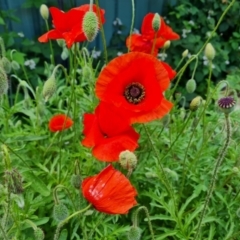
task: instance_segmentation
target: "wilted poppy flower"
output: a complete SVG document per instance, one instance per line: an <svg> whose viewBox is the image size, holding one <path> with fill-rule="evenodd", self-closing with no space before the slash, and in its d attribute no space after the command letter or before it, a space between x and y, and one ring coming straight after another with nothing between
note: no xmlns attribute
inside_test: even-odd
<svg viewBox="0 0 240 240"><path fill-rule="evenodd" d="M49 130L53 132L61 131L69 128L73 125L73 123L72 119L63 114L59 114L54 116L50 119L49 124Z"/></svg>
<svg viewBox="0 0 240 240"><path fill-rule="evenodd" d="M173 104L165 99L163 93L169 86L170 82L169 73L159 60L148 54L137 52L127 53L114 59L103 69L98 78L96 84L96 94L101 101L112 104L117 108L119 113L121 112L127 118L129 118L131 123L142 123L151 121L162 117L170 111Z"/></svg>
<svg viewBox="0 0 240 240"><path fill-rule="evenodd" d="M139 134L130 126L130 121L114 109L114 105L110 105L105 103L100 103L96 109L94 114L84 114L83 122L84 126L83 133L85 137L82 141L82 144L87 147L91 147L93 156L95 156L98 160L103 161L109 162L118 161L120 153L125 150L134 151L138 146L137 142L139 138Z"/></svg>
<svg viewBox="0 0 240 240"><path fill-rule="evenodd" d="M153 13L149 13L144 17L143 22L141 28L141 34L133 34L131 35L127 38L126 43L127 47L132 51L144 52L145 53L151 54L152 52L153 45L155 36L156 34L155 47L154 45L153 55L156 56L158 52L158 49L164 46L164 43L168 40L175 40L179 39L179 35L176 33L165 23L163 18L161 16L161 22L160 29L155 33L152 27L152 22L154 15Z"/></svg>
<svg viewBox="0 0 240 240"><path fill-rule="evenodd" d="M112 165L108 165L105 169L102 170L99 174L92 177L89 177L83 180L81 188L82 188L83 196L93 205L95 209L101 212L109 214L127 214L130 209L137 204L135 198L137 194L136 190L131 184L129 180L120 172L114 169Z"/></svg>
<svg viewBox="0 0 240 240"><path fill-rule="evenodd" d="M67 47L69 48L71 47L73 43L87 41L86 37L83 32L82 28L82 24L83 18L86 12L89 11L89 4L86 4L76 8L73 8L67 12L66 13L55 7L50 7L49 9L53 20L52 21L55 29L49 31L38 38L39 42L48 42L49 39L64 39L66 42ZM100 12L101 17L101 21L102 25L105 21L104 16L105 11L102 8ZM98 10L96 5L93 5L93 10L97 15L98 17Z"/></svg>

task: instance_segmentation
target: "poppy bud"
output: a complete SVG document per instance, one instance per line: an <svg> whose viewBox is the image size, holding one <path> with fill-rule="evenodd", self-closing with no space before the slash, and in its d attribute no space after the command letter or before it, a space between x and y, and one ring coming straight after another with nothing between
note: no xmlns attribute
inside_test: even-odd
<svg viewBox="0 0 240 240"><path fill-rule="evenodd" d="M20 68L20 67L19 63L14 60L11 62L11 65L12 69L17 70L21 69Z"/></svg>
<svg viewBox="0 0 240 240"><path fill-rule="evenodd" d="M128 170L133 169L135 168L137 164L137 160L136 155L132 152L128 150L124 150L126 151L122 151L119 156L119 161L120 165L124 168L122 169L126 169Z"/></svg>
<svg viewBox="0 0 240 240"><path fill-rule="evenodd" d="M164 44L163 49L165 49L165 50L169 48L171 44L171 41L167 40Z"/></svg>
<svg viewBox="0 0 240 240"><path fill-rule="evenodd" d="M52 74L50 78L48 79L47 80L44 84L42 94L45 101L46 103L50 97L51 98L55 92L57 88L56 80L55 78L55 74Z"/></svg>
<svg viewBox="0 0 240 240"><path fill-rule="evenodd" d="M212 44L210 43L208 43L205 48L204 55L205 53L206 58L210 61L212 61L214 59L215 55L215 53L216 53L214 48Z"/></svg>
<svg viewBox="0 0 240 240"><path fill-rule="evenodd" d="M35 240L44 240L45 236L43 230L40 228L36 228L34 231Z"/></svg>
<svg viewBox="0 0 240 240"><path fill-rule="evenodd" d="M170 115L168 114L166 115L161 119L164 127L167 127L169 125L170 121Z"/></svg>
<svg viewBox="0 0 240 240"><path fill-rule="evenodd" d="M239 173L239 168L237 167L233 167L232 169L232 173L236 173L235 174Z"/></svg>
<svg viewBox="0 0 240 240"><path fill-rule="evenodd" d="M202 101L202 97L198 96L196 97L191 101L190 106L190 110L192 111L196 111L199 107Z"/></svg>
<svg viewBox="0 0 240 240"><path fill-rule="evenodd" d="M3 68L8 75L11 71L11 64L9 60L7 59L9 58L4 57L3 56L1 60Z"/></svg>
<svg viewBox="0 0 240 240"><path fill-rule="evenodd" d="M83 21L82 26L84 34L89 42L93 41L95 38L98 32L98 19L96 13L92 11L87 11L89 12L86 12L83 18Z"/></svg>
<svg viewBox="0 0 240 240"><path fill-rule="evenodd" d="M129 231L128 234L128 240L140 240L141 238L141 229L139 228L140 227L132 226Z"/></svg>
<svg viewBox="0 0 240 240"><path fill-rule="evenodd" d="M64 46L65 48L66 44L64 40L62 39L58 39L56 40L58 45L63 48Z"/></svg>
<svg viewBox="0 0 240 240"><path fill-rule="evenodd" d="M196 81L193 79L189 79L186 84L186 89L188 93L193 93L196 89Z"/></svg>
<svg viewBox="0 0 240 240"><path fill-rule="evenodd" d="M49 16L49 11L48 7L44 4L43 3L40 7L40 14L44 20L48 20Z"/></svg>
<svg viewBox="0 0 240 240"><path fill-rule="evenodd" d="M59 204L54 205L53 214L54 219L58 221L62 221L68 217L69 215L68 209L63 203L59 203Z"/></svg>
<svg viewBox="0 0 240 240"><path fill-rule="evenodd" d="M189 52L189 50L187 48L182 54L183 59L184 58L187 57L187 56Z"/></svg>
<svg viewBox="0 0 240 240"><path fill-rule="evenodd" d="M225 114L229 114L230 113L234 110L236 103L236 102L233 97L229 96L228 97L224 97L218 100L218 105L221 111L225 113Z"/></svg>
<svg viewBox="0 0 240 240"><path fill-rule="evenodd" d="M69 56L69 52L67 48L65 47L64 47L61 54L61 58L62 60L66 60Z"/></svg>
<svg viewBox="0 0 240 240"><path fill-rule="evenodd" d="M6 171L4 176L8 190L11 193L17 194L21 194L23 191L23 182L21 174L15 169L7 171Z"/></svg>
<svg viewBox="0 0 240 240"><path fill-rule="evenodd" d="M82 69L82 75L83 81L88 81L92 79L92 70L89 66L85 65Z"/></svg>
<svg viewBox="0 0 240 240"><path fill-rule="evenodd" d="M161 25L161 19L159 14L157 13L155 13L153 18L152 21L152 27L155 32L156 32L160 29Z"/></svg>
<svg viewBox="0 0 240 240"><path fill-rule="evenodd" d="M8 88L8 81L7 76L3 68L3 67L0 66L0 96L6 93Z"/></svg>
<svg viewBox="0 0 240 240"><path fill-rule="evenodd" d="M71 184L74 188L79 189L81 185L82 181L81 180L81 176L79 174L75 175L77 174L73 174L71 177Z"/></svg>

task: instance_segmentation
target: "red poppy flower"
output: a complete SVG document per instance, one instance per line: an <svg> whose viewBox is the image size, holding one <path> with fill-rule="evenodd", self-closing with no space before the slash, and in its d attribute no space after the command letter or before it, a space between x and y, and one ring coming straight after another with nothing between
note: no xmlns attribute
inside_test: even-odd
<svg viewBox="0 0 240 240"><path fill-rule="evenodd" d="M69 128L73 125L73 123L72 119L63 114L59 114L54 116L50 119L49 124L49 130L53 132L61 131Z"/></svg>
<svg viewBox="0 0 240 240"><path fill-rule="evenodd" d="M89 4L86 4L76 8L73 8L67 12L66 13L55 7L50 7L49 9L53 20L52 21L55 28L55 29L49 31L38 38L39 42L48 42L49 39L64 39L66 42L67 47L69 48L71 47L73 43L78 42L86 41L87 40L83 32L82 27L82 21L84 16L87 11L89 11ZM104 15L105 12L102 8L100 12L101 21L102 25L105 22ZM93 5L93 10L98 16L98 10L96 5Z"/></svg>
<svg viewBox="0 0 240 240"><path fill-rule="evenodd" d="M155 32L152 27L152 22L154 15L153 13L149 13L144 17L141 29L141 34L133 34L127 38L126 43L127 47L132 51L144 52L145 53L151 54L155 36ZM176 33L165 23L163 18L161 16L161 23L160 28L156 34L155 47L154 45L153 55L156 56L159 48L163 47L164 43L168 40L176 40L180 38L178 34Z"/></svg>
<svg viewBox="0 0 240 240"><path fill-rule="evenodd" d="M124 117L125 116L117 112L113 105L111 105L104 103L100 103L96 109L94 114L84 114L83 125L84 123L84 128L83 133L85 137L82 141L82 144L87 147L92 147L92 153L98 160L102 161L111 162L119 160L119 154L123 151L127 150L134 151L138 146L137 142L139 138L139 134L130 126L130 121Z"/></svg>
<svg viewBox="0 0 240 240"><path fill-rule="evenodd" d="M159 60L148 54L137 52L127 53L112 60L101 72L96 83L96 94L101 101L115 105L119 113L121 112L127 118L129 118L131 123L139 122L140 123L148 122L162 117L168 113L172 107L172 103L168 101L164 98L163 93L169 86L170 82L169 73Z"/></svg>
<svg viewBox="0 0 240 240"><path fill-rule="evenodd" d="M135 198L137 194L136 190L131 184L129 180L120 172L114 169L112 165L108 165L105 169L102 170L99 174L92 177L89 177L83 180L81 188L82 188L83 196L93 205L95 209L101 212L109 214L127 214L130 209L137 204Z"/></svg>

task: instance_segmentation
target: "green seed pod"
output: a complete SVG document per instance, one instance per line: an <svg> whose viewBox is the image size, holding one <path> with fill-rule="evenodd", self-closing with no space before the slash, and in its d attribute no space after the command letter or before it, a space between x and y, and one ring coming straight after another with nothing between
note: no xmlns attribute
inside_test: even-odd
<svg viewBox="0 0 240 240"><path fill-rule="evenodd" d="M69 212L67 207L62 203L60 203L55 205L54 204L53 215L54 219L57 221L63 221L65 219L69 216Z"/></svg>
<svg viewBox="0 0 240 240"><path fill-rule="evenodd" d="M99 27L98 26L98 19L96 13L91 11L87 11L89 12L86 12L83 18L83 24L82 26L84 34L89 42L93 41L95 38L98 32Z"/></svg>
<svg viewBox="0 0 240 240"><path fill-rule="evenodd" d="M216 53L214 48L212 44L210 43L208 43L205 48L204 55L205 53L206 58L210 61L212 61L214 58Z"/></svg>
<svg viewBox="0 0 240 240"><path fill-rule="evenodd" d="M132 226L129 231L128 234L128 240L140 240L141 238L141 229L138 227Z"/></svg>
<svg viewBox="0 0 240 240"><path fill-rule="evenodd" d="M4 57L3 56L1 60L3 68L8 75L11 71L11 62L7 59L9 58Z"/></svg>
<svg viewBox="0 0 240 240"><path fill-rule="evenodd" d="M225 113L225 114L229 114L230 113L234 110L236 103L236 102L233 97L229 96L228 97L224 97L218 100L218 105L221 111Z"/></svg>
<svg viewBox="0 0 240 240"><path fill-rule="evenodd" d="M45 101L46 103L50 97L51 98L55 92L57 88L56 80L55 78L55 74L52 74L50 78L48 79L47 80L44 84L42 94Z"/></svg>
<svg viewBox="0 0 240 240"><path fill-rule="evenodd" d="M0 96L1 96L6 93L7 93L8 87L8 81L7 76L3 68L0 66Z"/></svg>
<svg viewBox="0 0 240 240"><path fill-rule="evenodd" d="M193 79L189 79L186 84L186 89L188 93L192 93L195 92L196 88L197 84L196 86L196 81Z"/></svg>
<svg viewBox="0 0 240 240"><path fill-rule="evenodd" d="M153 18L152 21L152 29L156 32L160 29L161 25L161 18L159 14L157 13L155 13Z"/></svg>
<svg viewBox="0 0 240 240"><path fill-rule="evenodd" d="M202 101L202 97L198 96L196 97L191 101L190 106L190 110L192 111L196 111L199 107L200 106Z"/></svg>
<svg viewBox="0 0 240 240"><path fill-rule="evenodd" d="M17 70L21 69L20 68L20 67L19 63L14 60L11 62L11 65L12 69Z"/></svg>
<svg viewBox="0 0 240 240"><path fill-rule="evenodd" d="M34 231L35 240L44 240L45 236L43 230L40 228L36 228Z"/></svg>
<svg viewBox="0 0 240 240"><path fill-rule="evenodd" d="M44 20L48 20L49 16L49 11L48 7L44 4L43 3L40 7L40 14Z"/></svg>
<svg viewBox="0 0 240 240"><path fill-rule="evenodd" d="M127 170L134 169L136 167L137 163L137 159L136 155L132 152L128 150L124 150L126 151L122 151L119 156L119 162L123 169L129 169Z"/></svg>
<svg viewBox="0 0 240 240"><path fill-rule="evenodd" d="M77 175L75 174L71 176L71 185L75 188L79 190L79 189L81 185L82 179L81 181L81 177L78 173Z"/></svg>

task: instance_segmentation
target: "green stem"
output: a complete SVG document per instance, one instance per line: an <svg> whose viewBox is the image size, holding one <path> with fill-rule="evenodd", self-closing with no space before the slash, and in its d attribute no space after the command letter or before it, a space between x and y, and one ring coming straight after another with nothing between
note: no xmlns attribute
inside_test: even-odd
<svg viewBox="0 0 240 240"><path fill-rule="evenodd" d="M99 1L98 0L94 0L96 1L97 9L97 13L99 20L101 35L102 40L104 49L105 63L106 64L108 63L108 59L107 48L106 40L103 27L101 16L101 12L100 12L101 10L99 5Z"/></svg>
<svg viewBox="0 0 240 240"><path fill-rule="evenodd" d="M157 37L157 32L155 32L154 36L153 43L151 51L151 55L154 55L154 51L156 43Z"/></svg>
<svg viewBox="0 0 240 240"><path fill-rule="evenodd" d="M130 40L129 41L128 52L130 52L131 47L132 35L131 37L133 30L134 23L135 17L135 0L133 0L131 1L132 5L132 16L130 30L129 36Z"/></svg>
<svg viewBox="0 0 240 240"><path fill-rule="evenodd" d="M50 53L51 51L50 60L52 65L54 66L55 65L54 54L52 43L51 39L50 41L49 39ZM49 30L49 25L47 20L45 20L46 28L48 32Z"/></svg>
<svg viewBox="0 0 240 240"><path fill-rule="evenodd" d="M198 224L196 233L193 239L196 240L198 239L201 229L204 216L205 216L208 205L213 192L219 169L224 158L230 142L231 134L231 128L229 116L228 114L225 114L226 126L226 134L227 134L225 143L217 159L215 167L213 172L213 176L212 176L210 185L208 189L209 189L204 203L203 209L200 216L200 220Z"/></svg>
<svg viewBox="0 0 240 240"><path fill-rule="evenodd" d="M77 215L82 213L88 210L92 205L90 203L87 207L81 210L74 213L68 217L64 220L59 223L55 232L54 239L54 240L58 240L59 238L62 227L72 218Z"/></svg>
<svg viewBox="0 0 240 240"><path fill-rule="evenodd" d="M4 229L0 223L0 229L2 233L2 236L4 240L9 240Z"/></svg>

